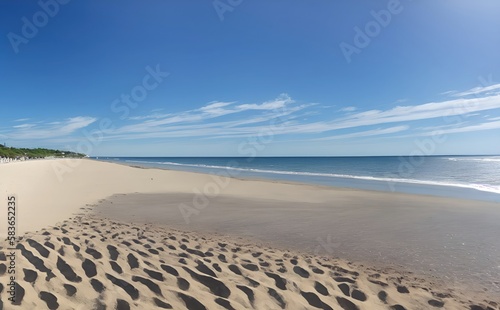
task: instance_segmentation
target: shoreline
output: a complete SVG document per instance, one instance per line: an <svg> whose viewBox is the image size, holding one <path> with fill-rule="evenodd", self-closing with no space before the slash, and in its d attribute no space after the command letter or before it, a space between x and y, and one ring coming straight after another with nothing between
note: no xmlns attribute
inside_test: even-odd
<svg viewBox="0 0 500 310"><path fill-rule="evenodd" d="M171 171L176 171L214 175L221 175L232 178L242 180L250 180L268 182L298 184L313 186L321 186L336 189L342 189L391 193L396 193L437 197L441 197L473 201L500 202L500 193L481 189L463 184L457 184L433 183L430 181L424 181L399 179L391 180L381 180L359 177L344 177L338 176L334 177L318 176L307 176L292 174L287 172L279 173L253 172L244 170L217 168L202 168L207 171L199 171L200 169L193 168L188 165L181 165L170 167L164 165L149 163L131 163L109 159L104 160L91 158L89 160L93 160L146 169L157 169ZM237 171L235 174L229 171ZM304 181L305 176L308 180ZM182 166L182 168L173 168Z"/></svg>

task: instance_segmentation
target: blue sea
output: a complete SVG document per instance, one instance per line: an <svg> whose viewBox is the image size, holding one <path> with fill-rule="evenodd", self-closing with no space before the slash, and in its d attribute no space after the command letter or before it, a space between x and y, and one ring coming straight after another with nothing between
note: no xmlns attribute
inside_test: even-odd
<svg viewBox="0 0 500 310"><path fill-rule="evenodd" d="M140 166L214 174L243 178L266 179L288 181L339 187L441 196L468 199L493 201L500 202L500 156L443 156L397 157L389 156L385 157L257 157L251 158L233 157L99 157L94 159L110 161Z"/></svg>

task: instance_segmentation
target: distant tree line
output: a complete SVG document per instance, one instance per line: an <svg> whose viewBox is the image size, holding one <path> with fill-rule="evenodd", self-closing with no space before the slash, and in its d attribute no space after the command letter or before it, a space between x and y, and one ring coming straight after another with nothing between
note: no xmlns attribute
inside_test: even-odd
<svg viewBox="0 0 500 310"><path fill-rule="evenodd" d="M63 157L81 158L87 155L73 152L56 150L41 148L30 149L28 148L21 148L7 147L4 145L0 144L0 157L9 158L19 158L23 157L32 158L58 157L62 158Z"/></svg>

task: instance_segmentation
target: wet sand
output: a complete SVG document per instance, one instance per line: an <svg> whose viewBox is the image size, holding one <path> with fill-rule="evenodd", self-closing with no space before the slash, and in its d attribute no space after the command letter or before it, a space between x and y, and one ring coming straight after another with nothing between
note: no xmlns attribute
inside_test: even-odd
<svg viewBox="0 0 500 310"><path fill-rule="evenodd" d="M407 270L444 279L449 285L464 286L466 290L500 292L500 224L500 206L496 204L434 197L362 191L356 193L337 191L335 196L324 202L297 202L217 195L212 197L206 196L208 204L202 209L193 211L187 222L180 209L190 210L184 206L196 207L192 199L199 199L199 195L189 194L133 194L112 196L98 205L95 210L98 215L112 219L164 225L183 230L241 236L313 254L337 257L365 263L375 263L381 266L399 266Z"/></svg>

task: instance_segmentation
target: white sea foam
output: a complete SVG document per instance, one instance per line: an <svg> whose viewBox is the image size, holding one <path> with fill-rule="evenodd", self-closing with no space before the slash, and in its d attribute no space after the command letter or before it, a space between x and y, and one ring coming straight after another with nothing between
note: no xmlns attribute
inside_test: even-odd
<svg viewBox="0 0 500 310"><path fill-rule="evenodd" d="M423 180L388 177L380 177L366 176L352 175L328 173L302 172L258 169L246 168L241 168L226 166L209 165L199 164L187 164L171 162L149 161L142 161L126 160L126 162L130 162L152 164L189 167L209 169L227 170L258 173L285 175L308 176L319 177L352 179L392 183L400 183L424 185L452 187L465 188L500 194L500 186L480 184L470 184L442 181L437 181Z"/></svg>
<svg viewBox="0 0 500 310"><path fill-rule="evenodd" d="M450 158L445 158L446 160L453 161L464 161L481 162L499 162L500 164L500 158L476 158L456 157L452 157Z"/></svg>

